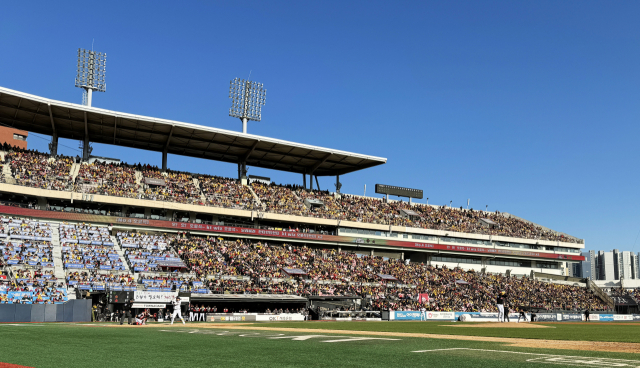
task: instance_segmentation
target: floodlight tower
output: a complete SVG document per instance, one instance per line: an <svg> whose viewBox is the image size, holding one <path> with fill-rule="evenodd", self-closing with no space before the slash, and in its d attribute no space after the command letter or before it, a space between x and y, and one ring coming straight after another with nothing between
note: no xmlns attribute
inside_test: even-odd
<svg viewBox="0 0 640 368"><path fill-rule="evenodd" d="M92 103L92 93L94 90L100 92L106 92L106 86L105 78L106 70L106 54L80 48L78 50L77 75L75 81L75 86L83 89L83 105L91 107ZM85 128L85 137L82 145L83 155L83 159L87 160L92 150L90 146L88 133Z"/></svg>
<svg viewBox="0 0 640 368"><path fill-rule="evenodd" d="M242 79L236 78L230 82L230 87L229 96L232 100L232 105L230 109L229 116L240 118L243 125L243 133L247 134L247 122L250 120L257 121L261 121L261 107L265 104L266 94L266 89L263 88L263 84Z"/></svg>
<svg viewBox="0 0 640 368"><path fill-rule="evenodd" d="M229 111L229 116L240 118L242 122L242 133L247 134L247 124L249 120L257 121L261 121L261 107L265 104L266 98L266 91L262 83L254 82L247 80L236 78L230 81L229 99L232 98L232 105ZM238 176L242 184L246 184L246 158L238 163Z"/></svg>

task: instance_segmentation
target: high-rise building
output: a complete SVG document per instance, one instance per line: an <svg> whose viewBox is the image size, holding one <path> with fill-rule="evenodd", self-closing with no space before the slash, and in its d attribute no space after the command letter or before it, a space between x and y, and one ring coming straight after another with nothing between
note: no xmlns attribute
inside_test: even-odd
<svg viewBox="0 0 640 368"><path fill-rule="evenodd" d="M601 251L595 251L581 252L586 260L572 266L572 272L574 276L588 278L592 280L604 280L611 281L623 279L640 279L640 258L638 254L628 251L620 251L616 249L609 252Z"/></svg>
<svg viewBox="0 0 640 368"><path fill-rule="evenodd" d="M581 255L585 257L585 261L581 262L574 263L574 276L579 277L588 278L592 280L597 280L596 263L596 251L591 250L587 252L582 252Z"/></svg>

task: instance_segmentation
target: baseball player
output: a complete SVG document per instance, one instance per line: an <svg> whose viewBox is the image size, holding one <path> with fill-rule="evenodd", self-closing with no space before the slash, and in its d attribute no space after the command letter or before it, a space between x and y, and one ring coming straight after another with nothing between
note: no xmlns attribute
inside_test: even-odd
<svg viewBox="0 0 640 368"><path fill-rule="evenodd" d="M420 317L421 315L421 321L426 321L427 317L426 319L426 308L422 307L420 310L421 314Z"/></svg>
<svg viewBox="0 0 640 368"><path fill-rule="evenodd" d="M525 313L524 309L520 309L518 319L518 323L519 323L521 318L523 318L525 322L528 322L528 320Z"/></svg>
<svg viewBox="0 0 640 368"><path fill-rule="evenodd" d="M204 305L201 305L199 311L199 321L205 321L206 319L206 310Z"/></svg>
<svg viewBox="0 0 640 368"><path fill-rule="evenodd" d="M179 316L183 324L185 324L185 322L181 314L181 306L180 297L176 297L176 298L172 303L174 310L171 317L171 326L173 323L176 315L178 315Z"/></svg>
<svg viewBox="0 0 640 368"><path fill-rule="evenodd" d="M496 302L498 310L498 318L499 322L504 322L504 310L505 296L505 292L503 291L498 294Z"/></svg>

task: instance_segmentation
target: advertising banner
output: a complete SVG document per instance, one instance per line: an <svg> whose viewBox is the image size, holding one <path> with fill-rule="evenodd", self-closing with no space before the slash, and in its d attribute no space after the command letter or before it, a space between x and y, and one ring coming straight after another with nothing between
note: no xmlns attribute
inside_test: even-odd
<svg viewBox="0 0 640 368"><path fill-rule="evenodd" d="M582 314L562 314L562 318L558 320L567 321L581 321L584 319Z"/></svg>
<svg viewBox="0 0 640 368"><path fill-rule="evenodd" d="M398 311L394 312L395 318L393 319L398 320L421 320L421 312L417 311Z"/></svg>
<svg viewBox="0 0 640 368"><path fill-rule="evenodd" d="M301 314L295 314L280 314L276 315L258 314L254 317L256 321L266 321L270 322L287 321L304 321L304 316Z"/></svg>
<svg viewBox="0 0 640 368"><path fill-rule="evenodd" d="M0 213L16 215L64 220L103 223L115 223L172 229L184 231L197 231L217 233L240 234L287 239L299 239L311 241L322 241L393 246L409 248L440 250L459 252L499 255L582 261L586 258L579 255L568 255L510 249L502 249L467 246L447 245L398 240L376 239L361 237L326 235L315 233L308 233L289 231L273 230L217 225L200 224L194 223L120 217L83 214L38 210L7 206L0 206Z"/></svg>
<svg viewBox="0 0 640 368"><path fill-rule="evenodd" d="M633 315L613 315L613 320L616 321L633 321Z"/></svg>
<svg viewBox="0 0 640 368"><path fill-rule="evenodd" d="M246 321L260 321L267 322L290 321L304 321L304 315L295 313L287 314L267 314L245 313L210 314L212 313L206 315L206 320L212 322L223 322Z"/></svg>
<svg viewBox="0 0 640 368"><path fill-rule="evenodd" d="M153 309L162 309L166 308L167 305L163 303L133 303L132 306L132 308L137 308L148 309L146 308Z"/></svg>
<svg viewBox="0 0 640 368"><path fill-rule="evenodd" d="M138 291L134 291L134 301L142 303L162 303L167 304L172 302L178 294L178 291L170 292L160 292ZM187 302L188 298L184 297L180 297L182 302Z"/></svg>
<svg viewBox="0 0 640 368"><path fill-rule="evenodd" d="M431 320L454 320L455 318L455 312L426 312L426 319Z"/></svg>
<svg viewBox="0 0 640 368"><path fill-rule="evenodd" d="M601 314L599 315L600 319L598 320L602 321L606 321L608 322L610 321L614 321L614 315L612 314Z"/></svg>
<svg viewBox="0 0 640 368"><path fill-rule="evenodd" d="M256 314L207 314L206 320L210 322L237 322L252 321L256 321Z"/></svg>
<svg viewBox="0 0 640 368"><path fill-rule="evenodd" d="M537 316L536 319L537 322L553 322L558 321L558 314L552 313L536 313Z"/></svg>

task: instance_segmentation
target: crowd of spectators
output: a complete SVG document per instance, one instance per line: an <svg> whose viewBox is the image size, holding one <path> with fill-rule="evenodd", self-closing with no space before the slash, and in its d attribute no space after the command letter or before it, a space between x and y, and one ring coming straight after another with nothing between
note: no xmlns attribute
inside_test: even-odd
<svg viewBox="0 0 640 368"><path fill-rule="evenodd" d="M139 277L139 283L145 286L145 290L152 291L171 291L175 285L175 290L190 291L194 292L198 289L202 288L203 282L196 278L191 276L184 276L177 274L179 275L163 276L151 276L147 275Z"/></svg>
<svg viewBox="0 0 640 368"><path fill-rule="evenodd" d="M32 150L26 150L16 148L4 156L5 163L10 165L11 172L18 185L55 190L71 190L70 172L74 162L73 158L65 156L51 157L47 154Z"/></svg>
<svg viewBox="0 0 640 368"><path fill-rule="evenodd" d="M140 198L139 186L136 182L136 171L134 166L129 165L122 163L118 164L95 161L92 163L82 163L75 182L75 191L81 193L96 194L132 198Z"/></svg>
<svg viewBox="0 0 640 368"><path fill-rule="evenodd" d="M205 205L202 202L200 188L196 187L192 175L188 173L168 170L164 172L155 167L147 165L142 171L144 194L145 199L160 201L175 202L186 204L190 204ZM145 182L146 178L154 180Z"/></svg>
<svg viewBox="0 0 640 368"><path fill-rule="evenodd" d="M54 267L54 263L51 245L51 243L47 241L25 241L25 243L15 242L5 242L0 239L0 253L6 264L13 265L28 265L38 267Z"/></svg>
<svg viewBox="0 0 640 368"><path fill-rule="evenodd" d="M67 300L67 292L63 282L58 284L52 270L32 269L14 269L15 283L5 282L0 283L0 303L29 304L46 304L61 303Z"/></svg>
<svg viewBox="0 0 640 368"><path fill-rule="evenodd" d="M168 241L166 235L156 234L150 234L139 232L133 232L121 231L117 233L117 238L122 248L137 248L149 250L159 250L163 251L167 249L168 245Z"/></svg>
<svg viewBox="0 0 640 368"><path fill-rule="evenodd" d="M102 273L95 271L76 271L68 272L66 277L67 283L70 287L75 287L81 289L103 289L107 287L111 288L113 290L124 289L136 290L137 282L132 275L125 273Z"/></svg>
<svg viewBox="0 0 640 368"><path fill-rule="evenodd" d="M303 216L307 211L301 199L296 196L294 190L299 187L293 186L284 186L272 184L268 185L258 181L254 181L251 186L263 205L264 211L274 213L292 215Z"/></svg>
<svg viewBox="0 0 640 368"><path fill-rule="evenodd" d="M210 206L246 210L260 210L249 188L238 183L237 180L222 177L202 175L198 178L201 190L206 199L206 204Z"/></svg>
<svg viewBox="0 0 640 368"><path fill-rule="evenodd" d="M126 266L114 247L107 227L99 226L83 223L75 224L63 223L59 225L60 239L64 267L68 269L109 270L126 270Z"/></svg>
<svg viewBox="0 0 640 368"><path fill-rule="evenodd" d="M401 260L338 251L238 239L228 240L223 238L187 236L183 234L173 239L172 244L191 271L203 280L213 293L280 293L302 295L355 295L369 300L373 309L393 309L414 310L422 306L418 300L418 294L429 294L428 310L438 311L495 311L495 300L498 293L505 292L509 297L509 302L514 308L523 306L545 310L580 310L584 309L607 310L607 305L587 288L542 282L525 277L520 278L494 274L486 274L459 269L438 268L418 263L408 263Z"/></svg>
<svg viewBox="0 0 640 368"><path fill-rule="evenodd" d="M272 213L369 223L451 231L576 243L582 240L552 231L523 220L497 212L490 212L444 206L433 206L396 201L387 201L377 198L332 194L327 191L310 191L299 186L267 184L257 181L251 182L250 187L258 197L262 205L258 205L249 188L232 179L213 176L197 175L197 181L191 173L168 170L164 171L149 165L108 164L99 162L83 163L74 186L68 175L75 159L63 156L52 158L45 154L34 151L15 149L5 156L5 162L9 163L17 184L47 189L66 190L74 188L80 192L190 204L205 205L228 208L263 211ZM304 199L314 199L323 202L322 206L305 207ZM402 208L414 211L417 216L406 216L401 213ZM141 182L136 184L136 170L140 173Z"/></svg>
<svg viewBox="0 0 640 368"><path fill-rule="evenodd" d="M52 231L49 223L26 219L22 219L6 217L0 217L2 228L0 232L0 252L5 263L11 265L27 265L35 267L54 267L51 242L52 238Z"/></svg>

